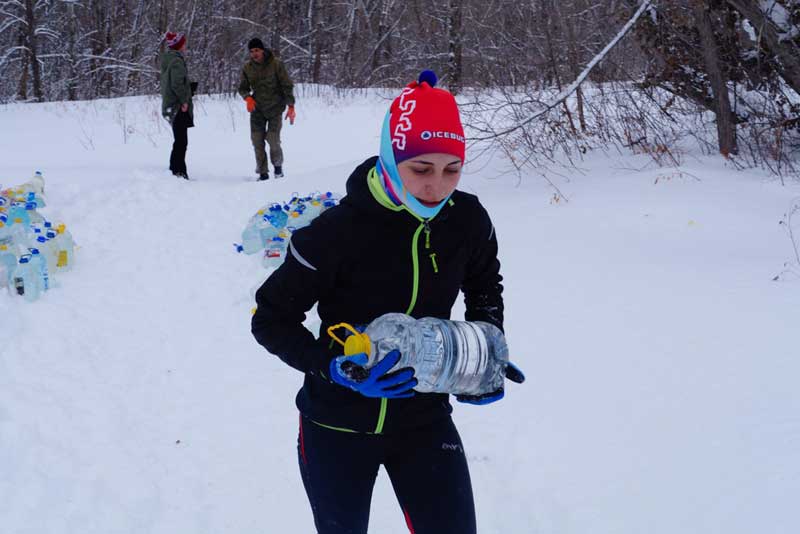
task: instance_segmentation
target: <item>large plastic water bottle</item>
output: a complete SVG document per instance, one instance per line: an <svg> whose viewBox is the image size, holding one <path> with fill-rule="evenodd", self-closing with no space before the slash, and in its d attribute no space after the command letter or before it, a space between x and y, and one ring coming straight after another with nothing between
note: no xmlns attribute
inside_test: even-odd
<svg viewBox="0 0 800 534"><path fill-rule="evenodd" d="M433 392L472 395L480 395L493 392L503 386L508 358L508 351L504 335L496 326L478 321L473 322L453 321L431 318L415 319L402 313L390 313L377 318L361 334L347 324L334 325L327 332L336 339L335 330L340 327L348 328L352 334L343 342L345 355L365 353L369 356L366 368L372 367L392 350L399 349L401 356L396 368L413 367L419 383L414 389L419 392Z"/></svg>
<svg viewBox="0 0 800 534"><path fill-rule="evenodd" d="M7 224L7 215L0 213L0 246L2 245L11 246L13 242L13 236L10 228Z"/></svg>
<svg viewBox="0 0 800 534"><path fill-rule="evenodd" d="M54 245L58 252L56 267L58 272L71 270L74 264L74 254L75 244L71 234L63 223L56 227L57 234L54 239Z"/></svg>
<svg viewBox="0 0 800 534"><path fill-rule="evenodd" d="M266 243L266 246L262 260L263 267L268 268L275 268L281 265L284 260L286 252L286 239L279 236L275 236Z"/></svg>
<svg viewBox="0 0 800 534"><path fill-rule="evenodd" d="M45 207L44 190L44 179L42 174L40 171L36 171L30 180L16 187L13 192L25 202L35 202L38 208Z"/></svg>
<svg viewBox="0 0 800 534"><path fill-rule="evenodd" d="M28 301L32 302L38 299L42 291L41 273L30 263L31 255L23 255L20 259L13 272L11 278L11 283L9 287L12 293L22 296Z"/></svg>
<svg viewBox="0 0 800 534"><path fill-rule="evenodd" d="M13 251L11 245L0 243L0 288L7 287L18 261L16 255Z"/></svg>
<svg viewBox="0 0 800 534"><path fill-rule="evenodd" d="M58 262L59 251L56 239L57 234L53 231L49 231L42 235L38 235L36 239L36 246L42 253L47 264L48 271L51 273L55 272Z"/></svg>
<svg viewBox="0 0 800 534"><path fill-rule="evenodd" d="M47 291L50 287L50 280L48 268L46 260L38 248L30 248L30 258L29 262L34 272L38 273L38 277L40 282L40 287L41 291Z"/></svg>
<svg viewBox="0 0 800 534"><path fill-rule="evenodd" d="M263 248L263 242L261 236L261 229L259 224L255 221L251 220L242 232L242 249L245 254L254 254Z"/></svg>
<svg viewBox="0 0 800 534"><path fill-rule="evenodd" d="M16 224L21 224L24 226L30 225L30 220L29 213L26 207L25 203L15 201L9 206L7 218L8 220L7 224L11 225Z"/></svg>

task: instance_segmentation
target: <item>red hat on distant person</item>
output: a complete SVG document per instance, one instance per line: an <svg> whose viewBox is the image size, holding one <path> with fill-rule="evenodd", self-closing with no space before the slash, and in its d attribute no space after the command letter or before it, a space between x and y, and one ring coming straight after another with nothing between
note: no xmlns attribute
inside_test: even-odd
<svg viewBox="0 0 800 534"><path fill-rule="evenodd" d="M165 39L166 43L170 49L177 50L181 48L185 42L186 38L185 34L176 32L167 32L165 35Z"/></svg>
<svg viewBox="0 0 800 534"><path fill-rule="evenodd" d="M452 94L444 89L436 88L437 78L434 72L427 70L421 73L418 80L409 84L393 102L390 108L390 119L389 123L392 147L396 163L427 153L443 153L453 155L464 161L465 153L465 138L457 104Z"/></svg>

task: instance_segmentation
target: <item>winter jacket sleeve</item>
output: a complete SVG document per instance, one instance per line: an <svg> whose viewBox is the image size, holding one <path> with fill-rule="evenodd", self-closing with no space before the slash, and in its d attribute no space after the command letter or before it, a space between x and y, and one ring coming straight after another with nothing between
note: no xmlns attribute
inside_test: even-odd
<svg viewBox="0 0 800 534"><path fill-rule="evenodd" d="M169 78L170 82L170 87L180 104L188 104L191 99L191 90L189 82L187 78L187 71L185 63L177 59L171 62Z"/></svg>
<svg viewBox="0 0 800 534"><path fill-rule="evenodd" d="M484 321L494 325L503 330L503 318L504 306L502 296L503 287L501 283L500 264L497 256L498 246L494 227L488 214L482 205L478 204L479 214L476 218L475 236L467 268L467 272L462 286L465 302L465 320L470 321Z"/></svg>
<svg viewBox="0 0 800 534"><path fill-rule="evenodd" d="M293 92L293 83L283 62L278 61L277 68L277 75L281 90L283 96L286 104L290 106L295 106L295 100Z"/></svg>
<svg viewBox="0 0 800 534"><path fill-rule="evenodd" d="M310 226L295 232L289 245L284 263L270 276L256 293L256 311L252 318L251 329L256 340L270 352L292 367L302 372L325 376L330 357L324 347L303 324L307 313L325 292L326 288L330 283L331 259L324 250L325 239L324 226L317 218Z"/></svg>
<svg viewBox="0 0 800 534"><path fill-rule="evenodd" d="M243 99L251 94L252 88L244 67L241 72L240 78L240 82L238 88L238 93Z"/></svg>

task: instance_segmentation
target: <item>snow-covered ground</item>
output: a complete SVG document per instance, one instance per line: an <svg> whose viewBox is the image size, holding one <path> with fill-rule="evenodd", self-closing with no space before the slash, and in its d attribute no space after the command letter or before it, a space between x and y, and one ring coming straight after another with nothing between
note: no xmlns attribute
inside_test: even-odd
<svg viewBox="0 0 800 534"><path fill-rule="evenodd" d="M58 278L61 285L33 304L0 293L0 531L4 534L217 534L313 532L313 522L297 469L295 393L303 377L257 346L249 331L252 288L266 275L255 258L235 254L233 246L249 216L266 202L316 190L344 191L344 180L355 165L376 151L386 99L361 93L341 100L309 96L298 101L298 124L283 126L287 178L256 184L246 111L238 99L199 97L187 157L191 182L177 180L166 170L171 137L154 98L136 98L68 104L0 105L0 184L21 183L39 168L46 178L47 218L66 222L79 246L76 269ZM460 188L478 194L496 222L506 283L507 332L512 355L529 377L524 385L511 384L505 401L487 407L455 406L455 413L470 459L480 533L623 534L800 533L800 389L800 279L771 280L795 254L780 221L800 188L756 172L734 172L720 159L686 155L681 169L658 169L636 156L610 158L597 154L582 162L586 172L555 179L568 201L553 202L553 190L540 178L510 174L501 158L469 164ZM406 533L402 514L382 473L373 501L371 533Z"/></svg>

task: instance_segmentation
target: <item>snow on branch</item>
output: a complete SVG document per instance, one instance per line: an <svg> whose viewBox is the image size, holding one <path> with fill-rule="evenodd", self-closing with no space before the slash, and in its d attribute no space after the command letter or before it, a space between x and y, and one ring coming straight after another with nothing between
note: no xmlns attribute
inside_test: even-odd
<svg viewBox="0 0 800 534"><path fill-rule="evenodd" d="M474 141L479 141L492 139L506 135L520 129L544 115L559 105L578 89L578 88L592 71L632 28L641 16L652 4L653 0L644 0L637 11L618 33L587 65L584 69L572 83L557 94L555 98L551 101L542 109L526 119L513 126L499 132L490 132L487 130L478 130L490 134L482 137L471 137L467 140Z"/></svg>

